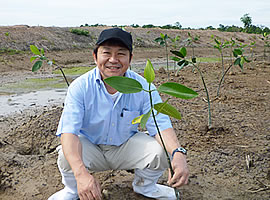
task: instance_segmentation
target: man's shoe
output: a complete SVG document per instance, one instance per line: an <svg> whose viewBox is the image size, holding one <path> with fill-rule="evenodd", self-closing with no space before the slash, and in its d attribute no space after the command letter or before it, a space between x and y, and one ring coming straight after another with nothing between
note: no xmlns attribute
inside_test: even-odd
<svg viewBox="0 0 270 200"><path fill-rule="evenodd" d="M143 186L138 186L134 184L133 183L133 188L134 192L144 195L144 196L160 200L176 200L176 197L174 189L170 187L164 185L158 184L154 184L156 185L151 186L151 189Z"/></svg>
<svg viewBox="0 0 270 200"><path fill-rule="evenodd" d="M57 192L48 198L48 200L78 200L79 198L80 197L76 194L72 193L69 189L65 187L65 188Z"/></svg>

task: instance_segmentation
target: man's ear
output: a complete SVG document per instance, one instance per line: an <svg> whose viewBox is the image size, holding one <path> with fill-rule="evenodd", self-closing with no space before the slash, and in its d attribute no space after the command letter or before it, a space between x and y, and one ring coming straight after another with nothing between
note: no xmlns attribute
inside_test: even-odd
<svg viewBox="0 0 270 200"><path fill-rule="evenodd" d="M133 54L130 54L130 58L129 62L130 64L133 57Z"/></svg>
<svg viewBox="0 0 270 200"><path fill-rule="evenodd" d="M94 52L92 53L94 60L95 64L97 64L97 57L95 53Z"/></svg>

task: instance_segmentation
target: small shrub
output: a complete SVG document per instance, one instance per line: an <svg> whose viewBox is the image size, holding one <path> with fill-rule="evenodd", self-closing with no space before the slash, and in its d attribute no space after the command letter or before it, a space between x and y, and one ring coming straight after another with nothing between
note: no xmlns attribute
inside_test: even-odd
<svg viewBox="0 0 270 200"><path fill-rule="evenodd" d="M88 30L80 29L70 29L70 32L75 34L80 35L89 36L89 31Z"/></svg>

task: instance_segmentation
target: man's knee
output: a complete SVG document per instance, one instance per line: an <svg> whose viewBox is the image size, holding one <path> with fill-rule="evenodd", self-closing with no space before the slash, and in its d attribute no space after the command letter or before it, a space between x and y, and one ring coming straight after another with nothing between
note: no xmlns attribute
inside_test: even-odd
<svg viewBox="0 0 270 200"><path fill-rule="evenodd" d="M68 162L65 157L63 152L62 149L61 144L58 148L57 146L58 156L58 158L57 163L60 171L65 172L72 172L72 170Z"/></svg>
<svg viewBox="0 0 270 200"><path fill-rule="evenodd" d="M151 156L150 157L152 158L147 168L155 170L159 169L159 170L168 168L168 165L166 155L164 150L162 146L157 142L151 145L151 153L150 151Z"/></svg>

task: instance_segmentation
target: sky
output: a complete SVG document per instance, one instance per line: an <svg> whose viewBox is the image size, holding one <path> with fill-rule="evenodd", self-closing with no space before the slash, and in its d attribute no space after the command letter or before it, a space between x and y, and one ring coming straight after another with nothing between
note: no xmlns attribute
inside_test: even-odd
<svg viewBox="0 0 270 200"><path fill-rule="evenodd" d="M114 25L129 25L136 24L141 25L152 24L158 26L170 24L173 25L177 22L181 24L183 28L204 28L208 26L219 27L219 23L228 26L234 25L244 27L240 19L244 14L248 14L252 19L252 24L254 25L270 27L270 0L179 0L113 0L0 0L0 26L20 25L39 26L74 27L87 24L91 25L95 24Z"/></svg>

